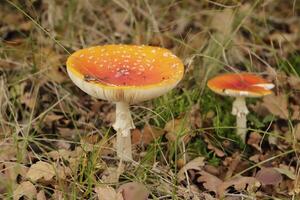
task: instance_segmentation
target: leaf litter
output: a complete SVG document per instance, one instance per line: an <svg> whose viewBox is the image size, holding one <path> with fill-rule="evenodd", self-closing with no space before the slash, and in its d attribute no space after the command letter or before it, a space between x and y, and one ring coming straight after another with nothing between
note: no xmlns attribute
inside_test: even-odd
<svg viewBox="0 0 300 200"><path fill-rule="evenodd" d="M0 32L2 45L0 49L1 102L0 125L0 198L4 199L13 195L13 199L81 199L155 199L160 198L171 199L174 195L179 199L220 199L263 198L270 196L279 199L298 198L300 194L298 154L300 147L297 143L300 137L299 71L299 6L290 2L274 1L261 2L254 6L248 2L235 3L190 1L186 4L182 2L168 4L161 2L157 5L151 2L126 4L121 6L118 1L106 2L80 1L71 6L64 2L38 0L17 4L63 44L71 52L82 47L108 43L132 43L164 46L185 59L193 57L184 80L176 91L176 96L163 105L167 109L176 101L176 109L172 110L172 117L168 117L170 113L158 112L159 117L134 110L138 126L132 133L136 163L120 165L115 157L113 132L110 127L115 118L113 105L103 101L90 98L73 86L67 77L64 63L68 54L13 6L5 3L0 6ZM265 97L261 100L249 100L249 107L254 118L248 120L249 131L245 148L241 148L233 136L235 129L214 128L213 125L228 127L235 126L226 115L230 108L225 106L218 110L218 104L228 104L225 98L213 96L203 87L207 78L221 72L247 70L261 74L276 84L274 95ZM189 90L198 88L197 93L203 95L195 100ZM68 10L68 14L63 16L63 10Z"/></svg>

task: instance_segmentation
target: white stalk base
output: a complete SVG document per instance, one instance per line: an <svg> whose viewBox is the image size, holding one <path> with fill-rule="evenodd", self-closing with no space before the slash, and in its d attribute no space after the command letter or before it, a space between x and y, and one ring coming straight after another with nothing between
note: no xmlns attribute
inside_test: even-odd
<svg viewBox="0 0 300 200"><path fill-rule="evenodd" d="M117 151L117 155L120 159L122 161L132 161L132 152L131 137L130 130L135 128L131 115L129 108L129 104L122 102L117 102L116 105L116 120L113 126L117 133L117 147L116 145Z"/></svg>
<svg viewBox="0 0 300 200"><path fill-rule="evenodd" d="M245 97L236 97L235 101L233 102L232 113L234 115L236 115L236 119L237 133L242 139L245 143L246 138L247 126L247 119L246 117L249 112L249 111L247 108L245 100Z"/></svg>

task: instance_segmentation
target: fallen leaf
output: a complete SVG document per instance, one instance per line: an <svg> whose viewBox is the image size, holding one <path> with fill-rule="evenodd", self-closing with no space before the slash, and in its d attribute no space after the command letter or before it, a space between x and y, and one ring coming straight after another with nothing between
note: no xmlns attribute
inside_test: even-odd
<svg viewBox="0 0 300 200"><path fill-rule="evenodd" d="M213 192L217 195L219 194L219 189L223 183L223 181L215 176L211 174L204 171L200 171L199 173L200 175L197 180L197 182L201 182L206 189Z"/></svg>
<svg viewBox="0 0 300 200"><path fill-rule="evenodd" d="M50 48L41 48L35 55L35 56L39 62L37 64L38 68L39 66L41 71L42 70L46 73L44 73L49 80L54 81L58 83L61 83L66 80L67 76L62 72L62 68L61 68L63 56L60 54L59 54L52 49Z"/></svg>
<svg viewBox="0 0 300 200"><path fill-rule="evenodd" d="M274 169L278 171L280 173L284 175L293 180L296 180L297 179L297 175L295 174L295 170L292 171L289 166L288 166L281 164L280 163L279 167L275 168Z"/></svg>
<svg viewBox="0 0 300 200"><path fill-rule="evenodd" d="M17 151L18 151L12 139L4 139L6 140L1 140L0 143L1 141L0 156L0 160L3 161L14 160L16 159Z"/></svg>
<svg viewBox="0 0 300 200"><path fill-rule="evenodd" d="M262 151L261 147L260 147L262 136L257 132L251 132L249 136L249 139L247 140L247 144L250 145L256 149L260 152Z"/></svg>
<svg viewBox="0 0 300 200"><path fill-rule="evenodd" d="M16 189L13 193L13 199L15 200L19 200L22 196L26 196L29 199L34 199L35 196L36 198L37 192L37 191L35 187L30 181L25 181L27 182L22 182Z"/></svg>
<svg viewBox="0 0 300 200"><path fill-rule="evenodd" d="M287 81L291 88L296 90L300 90L300 78L292 75L290 75L287 80Z"/></svg>
<svg viewBox="0 0 300 200"><path fill-rule="evenodd" d="M282 175L275 169L271 167L265 167L267 168L263 168L259 171L258 172L255 177L256 177L256 179L260 181L263 186L268 185L272 185L277 186L281 181L282 183Z"/></svg>
<svg viewBox="0 0 300 200"><path fill-rule="evenodd" d="M144 125L146 126L144 127L141 132L139 129L134 129L131 135L132 139L132 144L136 144L147 145L149 144L156 139L163 135L164 135L164 131L162 129L152 126L148 125Z"/></svg>
<svg viewBox="0 0 300 200"><path fill-rule="evenodd" d="M166 137L170 142L175 142L178 138L186 144L190 139L191 137L191 135L189 134L191 130L190 123L187 123L186 120L174 119L175 120L171 120L165 124L164 130L167 132Z"/></svg>
<svg viewBox="0 0 300 200"><path fill-rule="evenodd" d="M67 177L70 176L71 176L72 172L70 168L64 165L57 164L59 165L56 166L56 170L57 174L56 172L57 179L66 180Z"/></svg>
<svg viewBox="0 0 300 200"><path fill-rule="evenodd" d="M204 162L205 158L203 157L198 157L194 159L189 162L184 166L181 168L177 174L177 177L179 182L185 180L186 176L185 174L188 170L192 170L201 171L202 167L205 165Z"/></svg>
<svg viewBox="0 0 300 200"><path fill-rule="evenodd" d="M114 188L113 188L109 186L106 186L102 185L104 186L99 186L95 187L94 191L96 192L98 200L124 200L121 193L119 192L117 193Z"/></svg>
<svg viewBox="0 0 300 200"><path fill-rule="evenodd" d="M276 116L277 116L283 119L288 119L289 114L288 109L288 101L286 97L282 95L276 95L272 94L274 95L269 95L264 97L263 100L263 106L267 108L269 112Z"/></svg>
<svg viewBox="0 0 300 200"><path fill-rule="evenodd" d="M54 167L48 163L42 161L38 161L38 162L34 164L30 167L28 173L27 171L26 177L33 181L36 181L42 179L42 178L47 181L51 180L55 175Z"/></svg>
<svg viewBox="0 0 300 200"><path fill-rule="evenodd" d="M143 184L136 182L131 182L122 185L118 188L117 192L122 194L124 200L147 200L149 195L149 191L148 190Z"/></svg>
<svg viewBox="0 0 300 200"><path fill-rule="evenodd" d="M38 192L36 198L38 200L47 200L46 197L45 192L42 190Z"/></svg>
<svg viewBox="0 0 300 200"><path fill-rule="evenodd" d="M221 42L227 38L229 36L230 36L232 29L232 25L234 21L234 14L232 9L223 9L222 11L218 12L217 12L213 15L212 20L210 24L210 27L216 29L219 33L223 33L219 35Z"/></svg>
<svg viewBox="0 0 300 200"><path fill-rule="evenodd" d="M197 129L200 128L201 128L202 124L201 114L200 113L200 109L198 104L196 104L191 107L189 118L190 116L190 122L193 127Z"/></svg>
<svg viewBox="0 0 300 200"><path fill-rule="evenodd" d="M124 164L120 163L118 167L108 167L102 174L101 180L105 183L115 183L119 182L119 178L120 176L124 171Z"/></svg>
<svg viewBox="0 0 300 200"><path fill-rule="evenodd" d="M123 34L127 34L130 33L130 29L128 25L126 24L128 20L128 14L125 12L118 12L114 11L116 12L108 12L108 16L111 20L113 25L116 30L116 32Z"/></svg>
<svg viewBox="0 0 300 200"><path fill-rule="evenodd" d="M295 120L300 119L300 106L299 105L291 104L290 103L291 113L292 111L291 118L293 120ZM296 97L295 99L297 99Z"/></svg>
<svg viewBox="0 0 300 200"><path fill-rule="evenodd" d="M74 129L69 128L57 127L58 131L58 133L59 133L61 137L66 138L72 139L75 135Z"/></svg>
<svg viewBox="0 0 300 200"><path fill-rule="evenodd" d="M294 135L299 142L300 140L300 123L299 123L295 126L294 127Z"/></svg>
<svg viewBox="0 0 300 200"><path fill-rule="evenodd" d="M191 183L188 187L183 186L179 185L177 187L176 193L181 197L183 197L183 199L194 200L198 200L202 199L202 195L201 195L202 193L198 186L194 184Z"/></svg>
<svg viewBox="0 0 300 200"><path fill-rule="evenodd" d="M36 104L38 100L37 98L38 96L37 94L39 90L39 86L37 84L35 88L32 88L32 85L33 83L29 81L25 82L24 81L21 85L22 94L20 98L20 102L23 104L25 104L28 108L33 109ZM31 89L28 89L29 88Z"/></svg>
<svg viewBox="0 0 300 200"><path fill-rule="evenodd" d="M207 148L210 150L211 150L219 157L224 157L225 155L225 153L221 150L213 145L210 140L205 134L204 136L204 140L207 144Z"/></svg>
<svg viewBox="0 0 300 200"><path fill-rule="evenodd" d="M288 33L275 32L275 33L270 34L268 37L269 40L273 42L275 41L279 43L281 46L283 42L289 43L287 42L293 42L297 39L297 35Z"/></svg>
<svg viewBox="0 0 300 200"><path fill-rule="evenodd" d="M57 160L63 158L61 159L69 160L70 156L71 158L74 153L74 152L68 150L62 149L58 149L60 150L55 150L48 153L48 154L52 159Z"/></svg>
<svg viewBox="0 0 300 200"><path fill-rule="evenodd" d="M63 116L55 114L50 113L50 114L45 115L44 120L43 118L44 123L47 123L45 124L50 125L54 122L62 118L63 118Z"/></svg>
<svg viewBox="0 0 300 200"><path fill-rule="evenodd" d="M226 179L230 178L236 169L239 164L240 164L241 158L240 154L241 153L237 152L233 154L230 162L228 167L228 171L226 173Z"/></svg>
<svg viewBox="0 0 300 200"><path fill-rule="evenodd" d="M252 177L239 177L237 178L231 179L224 182L220 187L218 191L220 197L222 197L230 187L232 187L237 191L241 192L246 190L250 192L252 192L257 189L260 185L259 181L256 178Z"/></svg>
<svg viewBox="0 0 300 200"><path fill-rule="evenodd" d="M25 177L26 174L28 170L29 169L25 166L16 162L3 162L0 166L1 171L0 174L3 175L2 180L1 179L0 182L4 183L2 181L6 180L9 180L10 184L13 185L17 183L18 176Z"/></svg>

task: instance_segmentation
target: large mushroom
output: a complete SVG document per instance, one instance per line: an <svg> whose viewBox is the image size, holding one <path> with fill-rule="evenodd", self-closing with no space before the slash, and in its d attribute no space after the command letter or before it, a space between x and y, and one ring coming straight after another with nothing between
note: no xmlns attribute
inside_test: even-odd
<svg viewBox="0 0 300 200"><path fill-rule="evenodd" d="M262 78L256 75L248 73L230 73L226 74L223 74L215 77L208 81L207 86L213 91L221 95L226 96L230 96L235 97L235 101L233 103L232 110L232 114L237 116L237 133L242 139L245 143L247 128L247 121L246 116L249 112L246 105L245 98L248 97L260 97L272 94L271 90L274 86L274 84L268 82Z"/></svg>
<svg viewBox="0 0 300 200"><path fill-rule="evenodd" d="M72 54L67 61L67 70L71 79L81 90L94 97L116 103L116 120L113 126L117 133L117 155L121 160L128 161L132 160L131 139L130 130L135 128L128 105L155 98L164 94L176 86L183 76L184 70L184 66L180 59L173 54L168 50L163 48L147 46L127 45L105 45L103 46L97 46L79 50Z"/></svg>

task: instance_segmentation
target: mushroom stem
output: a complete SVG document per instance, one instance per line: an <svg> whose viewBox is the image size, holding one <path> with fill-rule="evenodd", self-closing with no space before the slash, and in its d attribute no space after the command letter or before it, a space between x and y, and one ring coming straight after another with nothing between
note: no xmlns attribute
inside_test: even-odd
<svg viewBox="0 0 300 200"><path fill-rule="evenodd" d="M249 111L247 108L245 100L245 97L236 97L235 101L233 102L232 113L234 115L236 115L236 119L237 133L242 139L245 143L246 138L247 126L247 119L246 117L249 112Z"/></svg>
<svg viewBox="0 0 300 200"><path fill-rule="evenodd" d="M132 155L131 134L130 130L135 128L131 115L129 108L129 104L124 102L116 102L116 120L113 126L117 133L117 155L121 160L126 161L131 161L132 159Z"/></svg>

